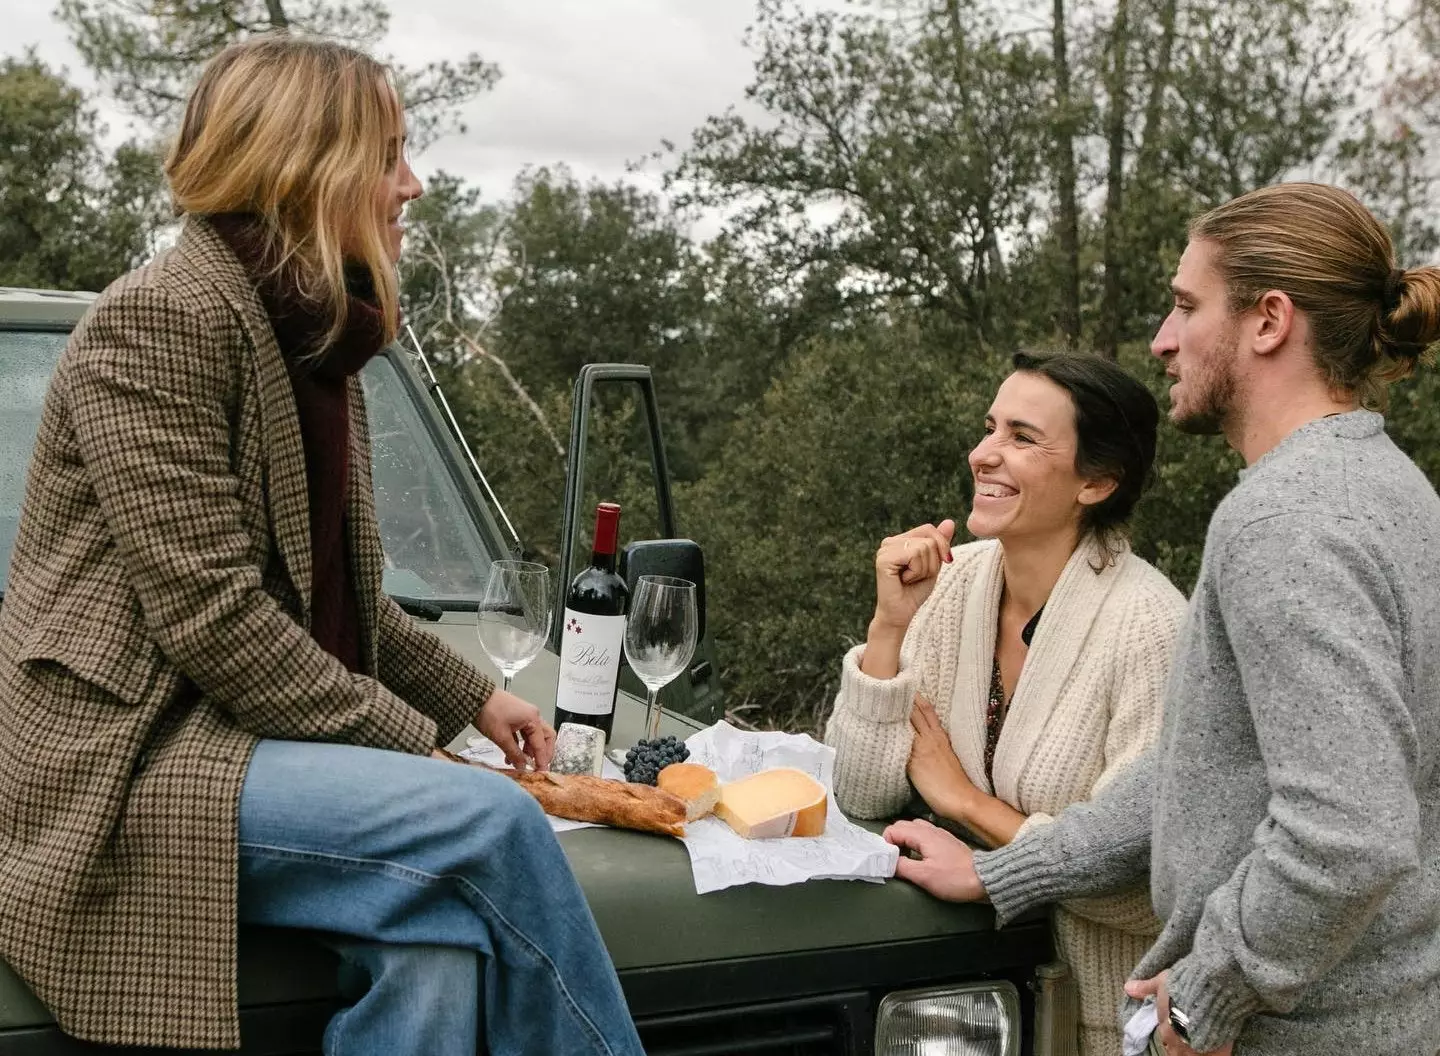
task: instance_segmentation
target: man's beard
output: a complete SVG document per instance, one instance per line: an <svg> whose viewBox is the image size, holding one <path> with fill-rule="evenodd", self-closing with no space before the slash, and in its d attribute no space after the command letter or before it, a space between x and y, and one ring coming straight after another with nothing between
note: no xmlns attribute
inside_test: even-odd
<svg viewBox="0 0 1440 1056"><path fill-rule="evenodd" d="M1227 325L1205 356L1203 367L1191 368L1191 378L1181 378L1190 390L1190 406L1182 416L1173 405L1170 418L1179 431L1192 435L1214 435L1222 433L1233 412L1237 386L1234 371L1238 340L1238 326Z"/></svg>

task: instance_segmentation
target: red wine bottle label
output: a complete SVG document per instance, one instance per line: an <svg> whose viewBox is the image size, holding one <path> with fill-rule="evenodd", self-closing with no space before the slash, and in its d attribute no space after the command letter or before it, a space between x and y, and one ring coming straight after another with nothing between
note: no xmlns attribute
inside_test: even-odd
<svg viewBox="0 0 1440 1056"><path fill-rule="evenodd" d="M613 709L626 621L624 616L601 616L577 612L566 608L564 618L556 707L573 713L603 716Z"/></svg>

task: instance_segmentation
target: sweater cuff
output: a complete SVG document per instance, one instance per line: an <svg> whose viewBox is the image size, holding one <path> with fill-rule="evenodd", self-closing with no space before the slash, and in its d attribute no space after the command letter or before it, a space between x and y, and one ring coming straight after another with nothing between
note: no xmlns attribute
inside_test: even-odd
<svg viewBox="0 0 1440 1056"><path fill-rule="evenodd" d="M1199 1052L1210 1052L1233 1042L1240 1034L1246 1020L1261 1009L1262 1003L1246 983L1238 966L1230 960L1215 964L1205 964L1200 953L1193 952L1172 966L1169 972L1168 990L1172 1004L1186 1014L1190 1021L1190 1046Z"/></svg>
<svg viewBox="0 0 1440 1056"><path fill-rule="evenodd" d="M860 717L874 723L891 724L908 721L915 693L910 666L902 653L897 675L890 679L879 679L864 673L860 668L860 659L866 646L862 643L852 648L845 656L842 668L842 694L853 703L854 712Z"/></svg>
<svg viewBox="0 0 1440 1056"><path fill-rule="evenodd" d="M1059 901L1063 893L1060 883L1060 871L1056 866L1059 851L1052 824L1036 824L1008 844L993 851L974 853L975 870L995 910L998 926L1004 925L1033 907Z"/></svg>

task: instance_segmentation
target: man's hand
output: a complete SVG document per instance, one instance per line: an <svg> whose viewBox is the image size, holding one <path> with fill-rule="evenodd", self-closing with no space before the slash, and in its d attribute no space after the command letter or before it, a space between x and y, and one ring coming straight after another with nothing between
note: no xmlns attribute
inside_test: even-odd
<svg viewBox="0 0 1440 1056"><path fill-rule="evenodd" d="M918 693L914 699L910 722L915 733L907 768L910 781L932 811L950 820L964 822L968 813L964 806L979 794L954 752L949 735L931 704Z"/></svg>
<svg viewBox="0 0 1440 1056"><path fill-rule="evenodd" d="M1170 1005L1168 991L1168 970L1153 978L1146 980L1133 980L1125 984L1126 993L1139 1001L1153 994L1156 998L1158 1021L1157 1033L1167 1056L1205 1056L1192 1048L1176 1034L1170 1023ZM1211 1050L1210 1056L1231 1056L1234 1047L1232 1042L1218 1050Z"/></svg>
<svg viewBox="0 0 1440 1056"><path fill-rule="evenodd" d="M895 822L884 831L883 839L901 849L896 875L915 884L936 897L951 901L982 901L986 898L984 888L974 868L972 851L967 845L949 833L924 820ZM918 860L906 856L907 851L917 851L921 856Z"/></svg>
<svg viewBox="0 0 1440 1056"><path fill-rule="evenodd" d="M552 758L555 739L555 730L540 717L538 709L517 696L497 687L493 691L474 721L477 730L501 748L509 764L517 770L525 770L528 757L537 770L548 770Z"/></svg>

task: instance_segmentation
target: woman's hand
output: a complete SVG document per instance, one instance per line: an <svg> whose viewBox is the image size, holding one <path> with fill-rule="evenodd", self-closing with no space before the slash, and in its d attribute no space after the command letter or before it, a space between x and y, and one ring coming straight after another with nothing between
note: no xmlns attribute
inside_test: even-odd
<svg viewBox="0 0 1440 1056"><path fill-rule="evenodd" d="M932 592L942 565L953 560L950 548L956 522L946 518L939 526L925 525L883 540L876 557L877 600L875 614L869 626L866 645L860 663L861 671L877 679L894 679L899 669L902 643L911 621Z"/></svg>
<svg viewBox="0 0 1440 1056"><path fill-rule="evenodd" d="M956 527L953 519L946 519L937 526L927 524L884 540L875 555L877 598L873 627L903 635L918 610L932 592L941 566L951 561L951 541Z"/></svg>
<svg viewBox="0 0 1440 1056"><path fill-rule="evenodd" d="M492 692L474 721L477 730L501 748L509 764L517 770L525 770L528 757L536 770L547 770L552 758L555 739L555 730L540 717L538 709L517 696L497 687Z"/></svg>
<svg viewBox="0 0 1440 1056"><path fill-rule="evenodd" d="M911 782L925 801L936 814L954 821L965 822L969 813L969 805L981 795L969 778L953 749L949 736L933 707L926 699L916 694L911 714L911 723L914 734L907 770Z"/></svg>

